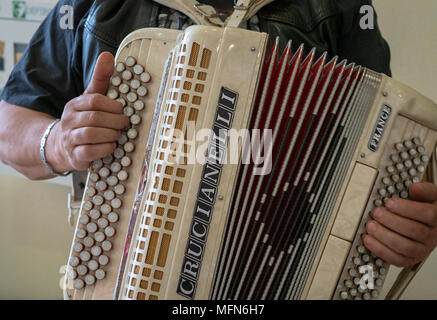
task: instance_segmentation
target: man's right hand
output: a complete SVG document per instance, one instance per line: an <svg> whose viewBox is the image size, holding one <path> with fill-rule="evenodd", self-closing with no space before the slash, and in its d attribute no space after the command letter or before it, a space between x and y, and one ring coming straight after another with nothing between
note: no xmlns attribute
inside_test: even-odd
<svg viewBox="0 0 437 320"><path fill-rule="evenodd" d="M50 164L57 173L73 170L86 170L89 166L90 162L109 155L116 149L116 141L120 138L121 130L129 125L129 118L122 113L123 105L105 96L114 67L114 59L111 53L104 52L99 57L90 83L84 94L70 101L66 105L62 115L61 121L56 124L49 136L46 147L46 156Z"/></svg>

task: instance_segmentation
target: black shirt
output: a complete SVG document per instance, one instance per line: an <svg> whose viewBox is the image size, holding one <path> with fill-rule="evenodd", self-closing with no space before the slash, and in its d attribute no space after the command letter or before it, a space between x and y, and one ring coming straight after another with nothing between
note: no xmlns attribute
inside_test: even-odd
<svg viewBox="0 0 437 320"><path fill-rule="evenodd" d="M120 43L127 34L140 28L157 26L160 6L151 0L61 0L44 21L31 40L28 47L11 74L0 98L12 104L49 114L59 119L67 102L83 93L90 80L96 59L101 52L108 51L115 53ZM277 0L264 8L258 13L261 31L270 33L270 41L279 36L283 47L289 38L293 40L293 48L296 49L301 43L305 43L307 52L314 46L319 54L326 50L330 57L336 55L374 70L390 75L390 54L388 45L381 35L376 23L374 30L362 30L359 25L360 15L359 10L362 5L371 4L371 0ZM65 30L60 27L60 21L63 15L60 9L64 5L71 5L74 9L74 30Z"/></svg>

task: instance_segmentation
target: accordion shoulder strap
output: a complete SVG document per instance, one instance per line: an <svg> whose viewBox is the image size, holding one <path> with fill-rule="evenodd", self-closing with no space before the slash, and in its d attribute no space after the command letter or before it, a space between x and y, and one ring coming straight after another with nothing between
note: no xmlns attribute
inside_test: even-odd
<svg viewBox="0 0 437 320"><path fill-rule="evenodd" d="M228 22L227 21L227 26L235 27L239 27L243 22L248 20L258 12L262 8L275 0L238 0L234 8L235 9Z"/></svg>
<svg viewBox="0 0 437 320"><path fill-rule="evenodd" d="M238 27L245 21L246 21L256 14L262 7L274 1L275 0L239 0L234 7L234 13L224 22L221 20L214 7L208 5L202 4L195 0L153 0L156 2L167 7L174 9L183 13L192 19L196 24L218 26L222 27L227 26Z"/></svg>

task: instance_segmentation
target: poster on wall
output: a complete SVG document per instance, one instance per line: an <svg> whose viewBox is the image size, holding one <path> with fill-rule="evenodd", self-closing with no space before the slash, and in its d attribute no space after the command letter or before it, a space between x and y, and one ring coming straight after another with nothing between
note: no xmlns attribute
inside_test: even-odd
<svg viewBox="0 0 437 320"><path fill-rule="evenodd" d="M3 72L5 69L4 52L5 48L5 43L2 41L0 41L0 72Z"/></svg>
<svg viewBox="0 0 437 320"><path fill-rule="evenodd" d="M3 82L3 78L5 73L5 43L2 41L0 41L0 84ZM0 91L0 93L2 89L0 85Z"/></svg>
<svg viewBox="0 0 437 320"><path fill-rule="evenodd" d="M24 52L27 46L27 44L19 43L14 43L14 64L17 64Z"/></svg>
<svg viewBox="0 0 437 320"><path fill-rule="evenodd" d="M20 20L41 22L46 17L57 1L53 0L54 1L39 1L17 0L1 0L0 5L0 18L15 19Z"/></svg>

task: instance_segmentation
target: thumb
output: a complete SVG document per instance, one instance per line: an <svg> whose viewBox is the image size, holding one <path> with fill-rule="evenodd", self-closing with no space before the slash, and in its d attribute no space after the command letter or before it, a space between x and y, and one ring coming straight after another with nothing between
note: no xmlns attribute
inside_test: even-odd
<svg viewBox="0 0 437 320"><path fill-rule="evenodd" d="M114 58L112 54L108 52L104 52L100 54L100 55L96 63L91 81L90 82L87 89L85 90L85 94L106 94L109 84L110 78L114 70Z"/></svg>
<svg viewBox="0 0 437 320"><path fill-rule="evenodd" d="M437 201L437 186L431 183L425 182L427 183L416 183L412 184L409 191L410 191L410 195L413 200L427 202L432 203L436 201Z"/></svg>

